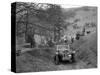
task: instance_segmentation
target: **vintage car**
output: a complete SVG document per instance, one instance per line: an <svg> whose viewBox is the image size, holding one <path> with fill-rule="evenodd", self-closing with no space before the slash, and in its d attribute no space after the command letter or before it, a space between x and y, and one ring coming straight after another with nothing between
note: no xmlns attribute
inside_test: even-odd
<svg viewBox="0 0 100 75"><path fill-rule="evenodd" d="M56 52L54 57L54 61L57 66L58 63L59 65L61 61L65 61L74 62L75 61L74 54L75 56L75 51L74 51L69 47L71 46L64 44L66 45L56 45Z"/></svg>

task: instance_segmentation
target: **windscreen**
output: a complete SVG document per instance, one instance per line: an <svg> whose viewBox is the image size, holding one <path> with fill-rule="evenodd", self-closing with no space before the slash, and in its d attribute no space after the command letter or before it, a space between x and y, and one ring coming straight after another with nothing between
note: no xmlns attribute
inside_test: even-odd
<svg viewBox="0 0 100 75"><path fill-rule="evenodd" d="M57 45L57 50L64 50L69 49L69 45Z"/></svg>

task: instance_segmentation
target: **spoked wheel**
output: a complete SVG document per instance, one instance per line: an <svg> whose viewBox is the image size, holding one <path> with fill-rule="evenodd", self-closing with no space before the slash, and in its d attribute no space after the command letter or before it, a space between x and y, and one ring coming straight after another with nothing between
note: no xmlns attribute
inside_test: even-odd
<svg viewBox="0 0 100 75"><path fill-rule="evenodd" d="M60 64L59 56L57 55L55 55L54 60L55 64L58 65Z"/></svg>

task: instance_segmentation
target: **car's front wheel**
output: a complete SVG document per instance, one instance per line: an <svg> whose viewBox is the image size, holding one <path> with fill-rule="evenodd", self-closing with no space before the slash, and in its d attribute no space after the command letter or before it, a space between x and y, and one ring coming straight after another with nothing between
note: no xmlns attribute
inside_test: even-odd
<svg viewBox="0 0 100 75"><path fill-rule="evenodd" d="M71 60L73 62L75 62L75 54L73 53L74 54L70 54L72 55Z"/></svg>
<svg viewBox="0 0 100 75"><path fill-rule="evenodd" d="M60 63L59 55L55 55L54 57L54 61L56 65L59 65Z"/></svg>

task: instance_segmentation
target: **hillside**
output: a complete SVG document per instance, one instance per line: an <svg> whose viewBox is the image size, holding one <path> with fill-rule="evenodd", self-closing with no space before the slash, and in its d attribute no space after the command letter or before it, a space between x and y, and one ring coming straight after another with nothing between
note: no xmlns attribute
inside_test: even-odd
<svg viewBox="0 0 100 75"><path fill-rule="evenodd" d="M80 31L81 32L84 26L86 29L86 31L91 31L92 32L96 31L97 21L97 8L95 7L88 7L90 6L86 7L85 5L85 7L71 8L69 10L65 9L62 9L63 13L65 16L65 21L67 26L67 30L65 30L65 35L69 36L73 36L74 37L77 32Z"/></svg>
<svg viewBox="0 0 100 75"><path fill-rule="evenodd" d="M76 56L78 59L82 60L88 64L92 66L90 67L97 67L97 35L94 31L94 33L92 33L86 36L80 38L82 39L79 40L74 42L73 47L74 49L78 50Z"/></svg>

